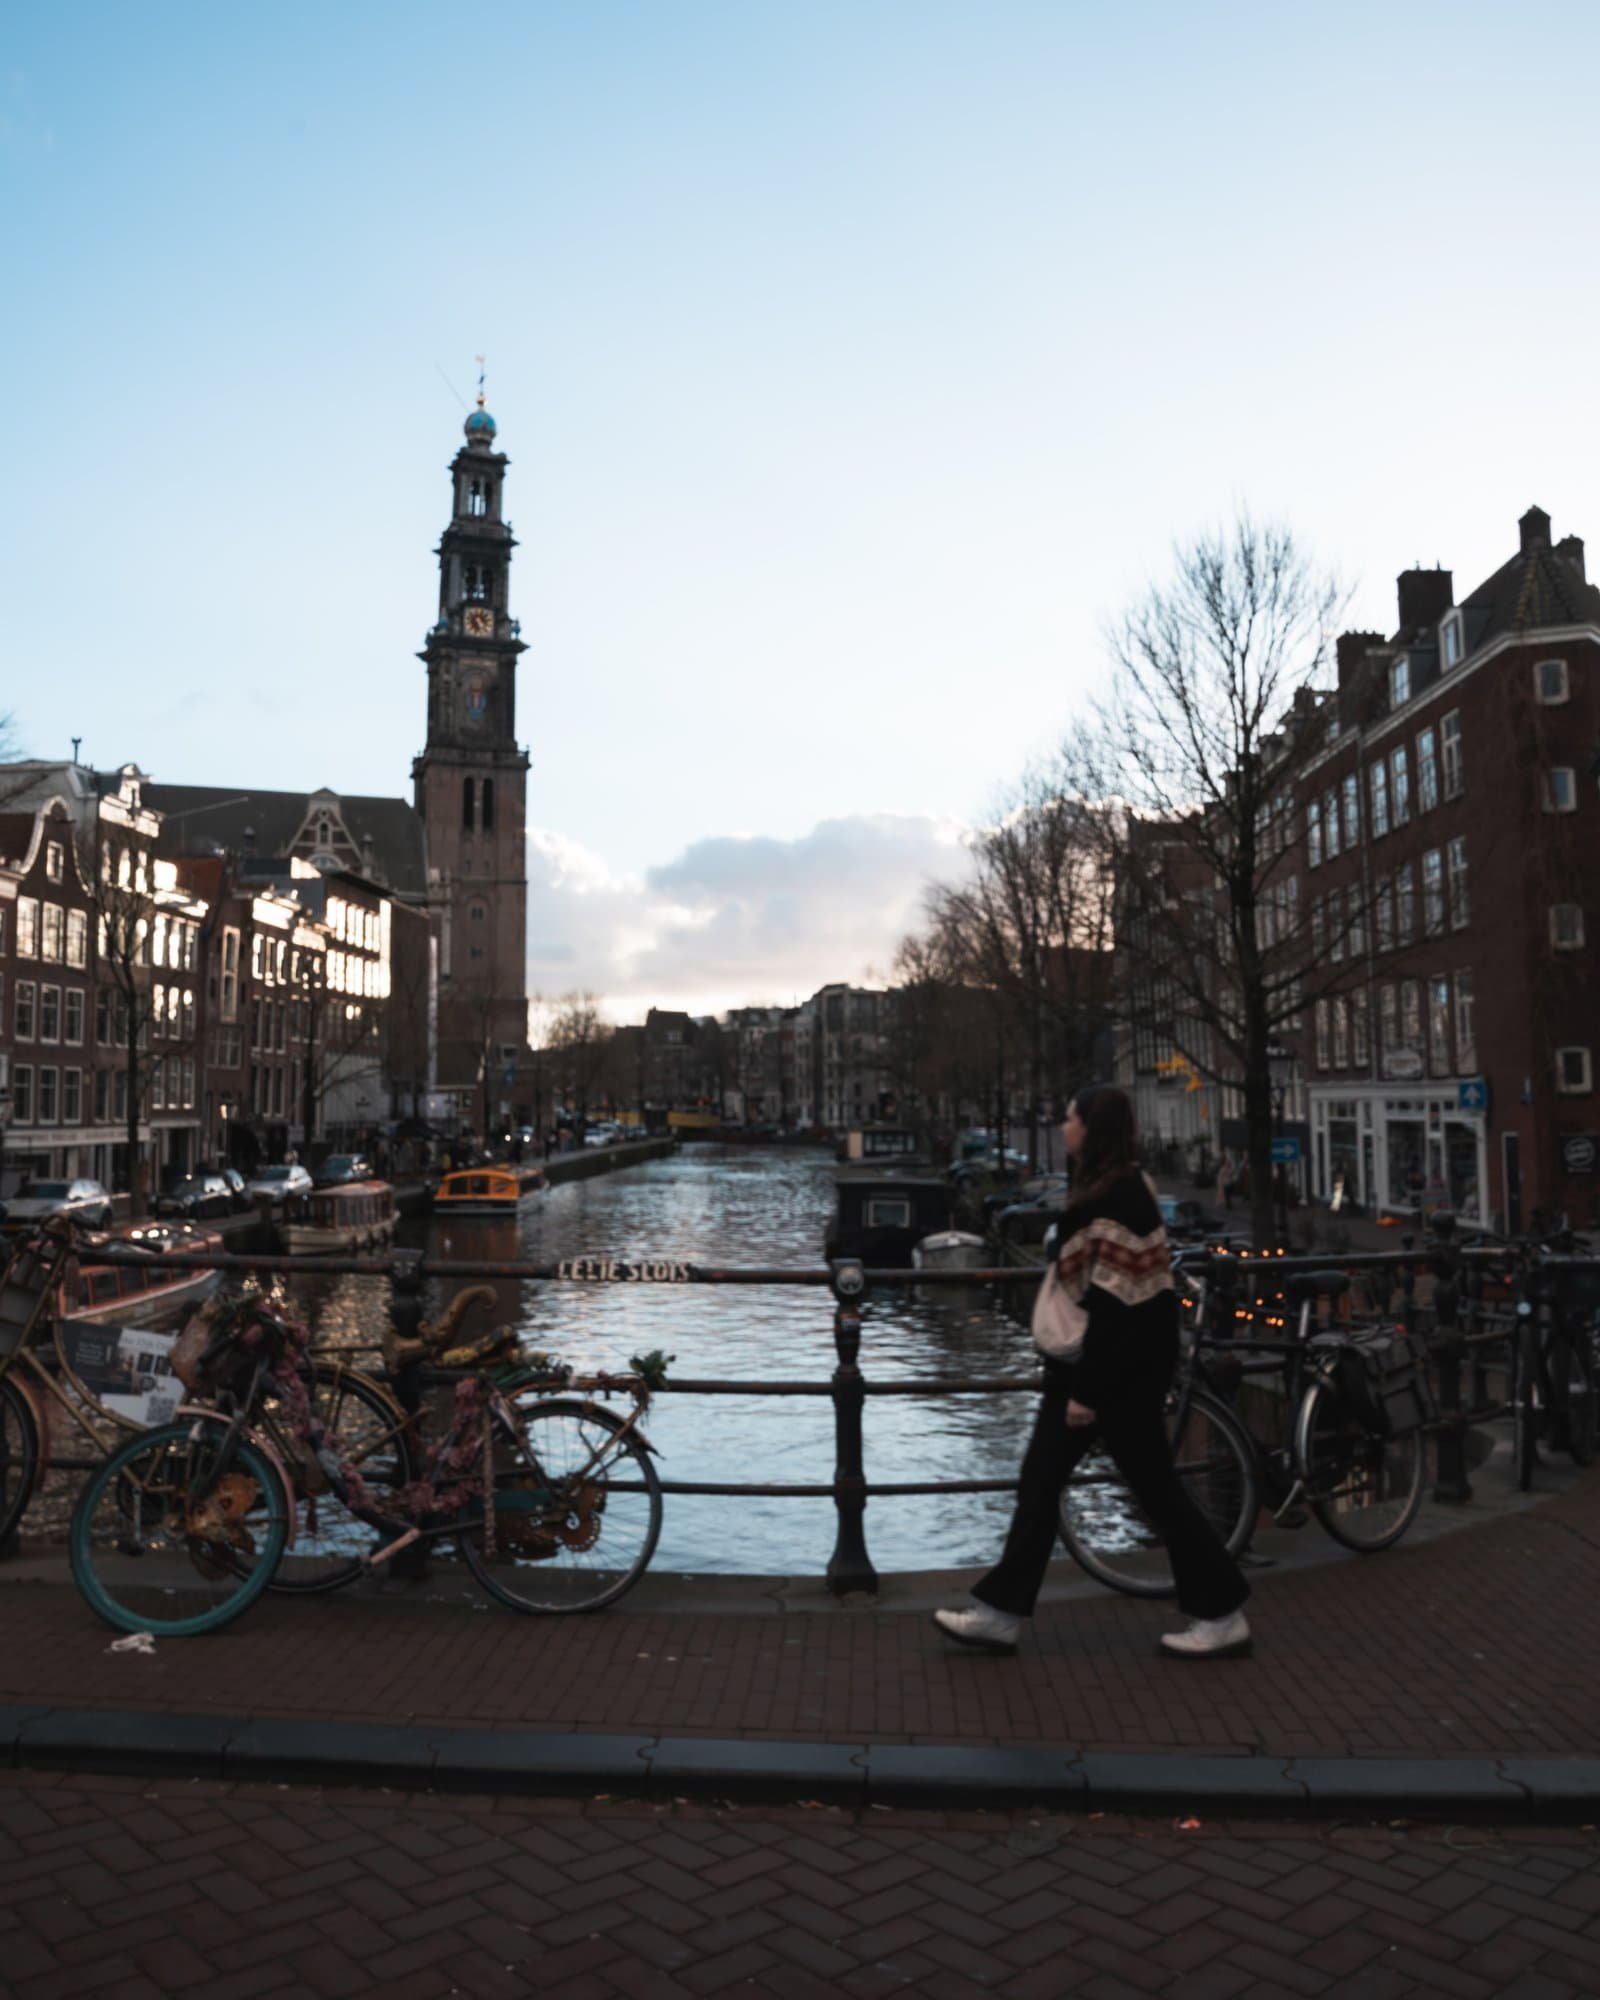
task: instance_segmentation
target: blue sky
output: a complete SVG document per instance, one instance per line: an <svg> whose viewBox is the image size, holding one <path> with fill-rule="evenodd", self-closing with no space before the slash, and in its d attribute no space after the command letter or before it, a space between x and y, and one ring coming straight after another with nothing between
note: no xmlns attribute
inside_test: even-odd
<svg viewBox="0 0 1600 2000"><path fill-rule="evenodd" d="M1395 571L1438 559L1468 587L1513 551L1515 517L1537 500L1563 533L1600 534L1593 500L1597 11L1558 3L1526 17L1475 6L760 4L205 7L123 3L14 14L0 57L0 217L8 265L0 545L8 608L0 690L28 751L136 760L167 780L406 793L424 719L418 645L431 618L450 455L480 349L510 473L524 657L518 723L533 755L535 984L592 983L620 998L776 998L886 962L926 872L1104 678L1103 625L1185 536L1243 503L1290 521L1353 588L1351 624L1390 626ZM714 985L694 986L693 937L721 935ZM840 865L849 828L872 865ZM792 900L811 856L816 896Z"/></svg>

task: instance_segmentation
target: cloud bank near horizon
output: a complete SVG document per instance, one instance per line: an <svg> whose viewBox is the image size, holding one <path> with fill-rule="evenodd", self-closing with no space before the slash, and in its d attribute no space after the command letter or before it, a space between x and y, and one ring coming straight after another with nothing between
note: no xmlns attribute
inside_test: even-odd
<svg viewBox="0 0 1600 2000"><path fill-rule="evenodd" d="M651 1005L708 1013L742 1005L790 1005L828 982L886 980L900 938L919 923L927 887L962 871L965 828L952 819L886 814L860 814L824 820L798 839L723 834L696 841L671 860L638 876L614 872L596 853L546 828L528 833L528 990L550 997L575 989L593 990L616 1021L640 1020Z"/></svg>

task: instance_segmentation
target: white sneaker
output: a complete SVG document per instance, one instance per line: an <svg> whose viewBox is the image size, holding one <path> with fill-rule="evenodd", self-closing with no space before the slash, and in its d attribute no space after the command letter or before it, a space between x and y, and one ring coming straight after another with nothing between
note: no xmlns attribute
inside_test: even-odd
<svg viewBox="0 0 1600 2000"><path fill-rule="evenodd" d="M1236 1657L1248 1654L1253 1649L1249 1623L1241 1609L1217 1619L1192 1619L1185 1631L1163 1635L1160 1644L1163 1651L1172 1655L1188 1658Z"/></svg>
<svg viewBox="0 0 1600 2000"><path fill-rule="evenodd" d="M935 1610L934 1621L942 1632L959 1643L995 1652L1011 1653L1016 1651L1018 1638L1026 1621L1021 1616L1006 1613L977 1600L968 1608Z"/></svg>

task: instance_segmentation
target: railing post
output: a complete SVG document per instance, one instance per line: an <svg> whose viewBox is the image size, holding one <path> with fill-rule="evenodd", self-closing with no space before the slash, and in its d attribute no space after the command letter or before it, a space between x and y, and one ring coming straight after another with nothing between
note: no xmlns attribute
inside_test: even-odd
<svg viewBox="0 0 1600 2000"><path fill-rule="evenodd" d="M423 1316L421 1268L424 1252L413 1249L392 1249L389 1261L391 1290L390 1319L397 1347L401 1349L419 1339ZM428 1572L428 1544L423 1538L396 1552L387 1565L390 1574L403 1581L423 1581ZM391 1381L397 1401L408 1416L415 1416L421 1407L421 1366L417 1362L391 1370Z"/></svg>
<svg viewBox="0 0 1600 2000"><path fill-rule="evenodd" d="M1460 1254L1454 1242L1454 1218L1442 1215L1435 1218L1434 1251L1430 1261L1435 1279L1434 1303L1439 1392L1440 1422L1436 1437L1436 1478L1432 1498L1442 1503L1465 1504L1474 1497L1466 1462L1467 1419L1462 1400L1462 1368L1465 1346L1460 1321Z"/></svg>
<svg viewBox="0 0 1600 2000"><path fill-rule="evenodd" d="M877 1593L878 1578L866 1548L864 1529L866 1498L863 1460L862 1417L865 1399L864 1381L858 1366L861 1322L860 1303L865 1294L865 1274L859 1260L841 1259L832 1261L832 1289L835 1297L834 1334L838 1364L832 1377L836 1446L835 1482L836 1542L826 1570L829 1588L836 1597L854 1593Z"/></svg>

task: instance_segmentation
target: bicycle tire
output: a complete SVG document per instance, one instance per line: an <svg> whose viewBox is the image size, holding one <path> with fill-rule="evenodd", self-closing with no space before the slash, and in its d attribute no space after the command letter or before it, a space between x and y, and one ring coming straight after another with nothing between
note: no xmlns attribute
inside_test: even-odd
<svg viewBox="0 0 1600 2000"><path fill-rule="evenodd" d="M457 1543L476 1580L492 1597L518 1611L542 1616L595 1611L616 1601L639 1579L654 1553L663 1517L660 1484L648 1450L632 1431L622 1436L623 1420L599 1405L578 1400L552 1399L513 1404L523 1440L519 1451L497 1439L495 1475L495 1555L487 1553L481 1504L476 1521L457 1530ZM517 1507L510 1496L535 1496L531 1506ZM598 1468L590 1462L596 1449L605 1455ZM617 1467L626 1467L627 1484L616 1479ZM608 1451L606 1433L616 1440Z"/></svg>
<svg viewBox="0 0 1600 2000"><path fill-rule="evenodd" d="M69 1540L71 1571L79 1591L98 1616L120 1630L173 1638L217 1630L239 1616L267 1587L286 1540L293 1500L269 1456L218 1418L204 1417L143 1432L109 1455L91 1476L73 1512ZM248 1483L228 1487L226 1518L217 1511L221 1479ZM195 1486L205 1485L207 1498L191 1499Z"/></svg>
<svg viewBox="0 0 1600 2000"><path fill-rule="evenodd" d="M39 1431L28 1395L9 1380L0 1380L0 1549L19 1527L36 1486L39 1469Z"/></svg>
<svg viewBox="0 0 1600 2000"><path fill-rule="evenodd" d="M284 1464L295 1486L296 1527L268 1587L277 1593L303 1595L320 1594L344 1587L364 1574L366 1549L392 1537L364 1522L346 1506L299 1439L282 1438ZM344 1464L354 1464L371 1485L395 1491L418 1477L418 1462L410 1428L399 1429L405 1414L381 1383L333 1359L317 1359L309 1367L312 1407L327 1425L334 1450ZM364 1414L351 1420L351 1406Z"/></svg>
<svg viewBox="0 0 1600 2000"><path fill-rule="evenodd" d="M1170 1597L1176 1589L1164 1542L1146 1519L1102 1446L1097 1444L1074 1470L1059 1499L1058 1520L1061 1539L1076 1562L1094 1579L1124 1594L1146 1598ZM1190 1497L1213 1526L1230 1555L1238 1555L1254 1529L1258 1508L1255 1448L1246 1428L1227 1404L1203 1390L1193 1390L1182 1408L1182 1429L1176 1429L1180 1409L1175 1399L1168 1411L1168 1428L1176 1469Z"/></svg>
<svg viewBox="0 0 1600 2000"><path fill-rule="evenodd" d="M1421 1429L1384 1438L1326 1382L1314 1382L1307 1388L1296 1417L1295 1452L1308 1506L1324 1530L1338 1543L1359 1553L1373 1553L1394 1545L1408 1529L1421 1506L1425 1461L1424 1437Z"/></svg>
<svg viewBox="0 0 1600 2000"><path fill-rule="evenodd" d="M1563 1336L1554 1344L1552 1413L1558 1427L1557 1448L1563 1450L1577 1467L1586 1467L1594 1463L1597 1450L1597 1417L1593 1366L1585 1335L1577 1337Z"/></svg>

